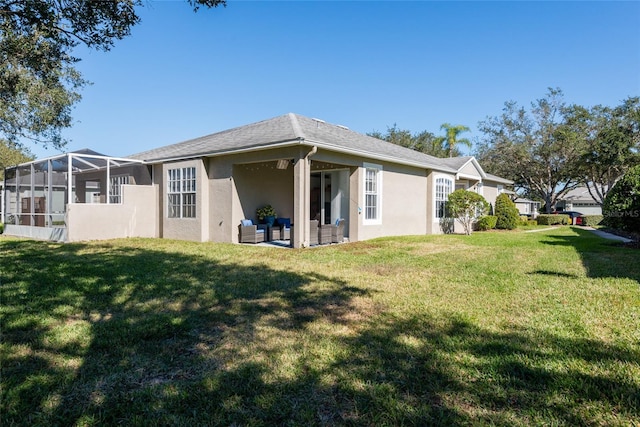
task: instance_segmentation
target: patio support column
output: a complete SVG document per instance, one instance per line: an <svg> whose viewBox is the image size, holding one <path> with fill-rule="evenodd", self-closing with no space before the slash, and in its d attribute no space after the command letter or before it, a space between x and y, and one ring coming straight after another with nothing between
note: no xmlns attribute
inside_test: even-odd
<svg viewBox="0 0 640 427"><path fill-rule="evenodd" d="M310 182L311 162L310 157L318 151L315 146L310 149L301 147L299 157L295 159L294 172L294 207L291 246L295 248L305 247L309 245L309 241L310 225L309 221L310 217Z"/></svg>

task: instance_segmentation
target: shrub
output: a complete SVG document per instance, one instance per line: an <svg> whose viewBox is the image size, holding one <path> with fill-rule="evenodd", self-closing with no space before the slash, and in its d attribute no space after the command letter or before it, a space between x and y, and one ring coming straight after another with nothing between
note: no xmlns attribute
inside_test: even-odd
<svg viewBox="0 0 640 427"><path fill-rule="evenodd" d="M276 212L274 208L270 205L266 205L256 210L256 215L259 221L264 221L264 220L267 216L271 216L276 217Z"/></svg>
<svg viewBox="0 0 640 427"><path fill-rule="evenodd" d="M459 221L462 225L466 234L469 235L472 231L472 226L478 216L483 214L488 210L488 205L483 196L471 191L461 189L452 192L448 197L447 209L451 217Z"/></svg>
<svg viewBox="0 0 640 427"><path fill-rule="evenodd" d="M600 225L603 219L603 215L585 215L580 217L582 221L582 225L585 226L591 226Z"/></svg>
<svg viewBox="0 0 640 427"><path fill-rule="evenodd" d="M538 224L537 220L531 219L530 218L527 222L527 225L530 226L537 226Z"/></svg>
<svg viewBox="0 0 640 427"><path fill-rule="evenodd" d="M520 225L524 225L524 226L528 225L528 223L529 217L525 215L520 215L519 218Z"/></svg>
<svg viewBox="0 0 640 427"><path fill-rule="evenodd" d="M633 232L640 232L640 164L627 171L623 177L619 180L607 194L604 200L603 206L604 224L610 227Z"/></svg>
<svg viewBox="0 0 640 427"><path fill-rule="evenodd" d="M477 230L482 231L486 231L495 228L497 220L497 217L494 215L487 215L479 218L476 224L476 226Z"/></svg>
<svg viewBox="0 0 640 427"><path fill-rule="evenodd" d="M2 223L0 223L0 234L3 234L4 226L4 224Z"/></svg>
<svg viewBox="0 0 640 427"><path fill-rule="evenodd" d="M507 194L503 193L496 198L495 207L495 216L497 217L496 228L501 229L514 229L517 227L519 220L519 212L514 202L509 197Z"/></svg>
<svg viewBox="0 0 640 427"><path fill-rule="evenodd" d="M537 224L542 225L557 225L570 224L572 219L567 215L553 214L540 214L537 218Z"/></svg>

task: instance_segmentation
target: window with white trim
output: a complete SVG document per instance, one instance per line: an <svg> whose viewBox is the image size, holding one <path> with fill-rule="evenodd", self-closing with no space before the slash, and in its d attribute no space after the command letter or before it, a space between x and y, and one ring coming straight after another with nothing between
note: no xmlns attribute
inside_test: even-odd
<svg viewBox="0 0 640 427"><path fill-rule="evenodd" d="M503 193L504 189L504 186L500 184L497 184L497 190L498 194L499 194Z"/></svg>
<svg viewBox="0 0 640 427"><path fill-rule="evenodd" d="M378 165L365 165L364 188L364 223L367 224L380 223L381 219L381 189L382 167Z"/></svg>
<svg viewBox="0 0 640 427"><path fill-rule="evenodd" d="M168 218L196 218L196 167L187 167L185 168L168 169L168 188Z"/></svg>
<svg viewBox="0 0 640 427"><path fill-rule="evenodd" d="M122 185L129 184L129 175L122 175L118 176L110 176L110 188L109 203L114 204L118 204L122 202Z"/></svg>
<svg viewBox="0 0 640 427"><path fill-rule="evenodd" d="M436 218L441 218L445 217L446 203L448 200L448 196L452 191L453 183L451 179L447 178L436 178L435 197L435 201L436 205L435 208Z"/></svg>

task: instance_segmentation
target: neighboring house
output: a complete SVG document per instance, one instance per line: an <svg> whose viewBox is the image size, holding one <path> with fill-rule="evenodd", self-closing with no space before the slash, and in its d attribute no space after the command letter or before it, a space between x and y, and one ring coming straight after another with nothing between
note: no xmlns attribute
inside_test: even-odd
<svg viewBox="0 0 640 427"><path fill-rule="evenodd" d="M602 215L602 208L593 198L586 187L577 187L566 193L556 204L556 210L561 211L576 211L586 215Z"/></svg>
<svg viewBox="0 0 640 427"><path fill-rule="evenodd" d="M49 187L24 182L28 170L44 169L64 175L67 183L63 240L71 241L130 236L160 237L200 241L237 242L239 221L246 218L255 220L256 209L269 203L275 208L279 217L290 218L292 223L292 247L304 247L312 241L310 220L316 218L322 224L334 223L339 217L345 219L345 235L351 242L384 236L442 233L452 223L444 217L444 205L450 192L460 187L478 192L494 205L497 194L513 182L485 173L474 157L440 159L352 131L345 127L290 113L285 115L141 153L122 159L83 153L68 153L68 158L39 160L7 170L10 178L6 183L8 214L18 217L6 232L28 235L26 229L19 230L21 216L37 217L36 212L17 212L18 200L42 198L46 228L54 225L48 214L54 209L46 198ZM88 205L88 195L98 204Z"/></svg>
<svg viewBox="0 0 640 427"><path fill-rule="evenodd" d="M519 211L520 215L526 215L535 218L539 214L540 206L540 202L531 200L524 198L515 198L514 202Z"/></svg>

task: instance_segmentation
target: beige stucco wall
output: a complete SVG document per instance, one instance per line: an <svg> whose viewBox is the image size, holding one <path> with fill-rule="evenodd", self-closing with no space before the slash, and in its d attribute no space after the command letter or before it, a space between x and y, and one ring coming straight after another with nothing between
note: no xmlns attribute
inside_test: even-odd
<svg viewBox="0 0 640 427"><path fill-rule="evenodd" d="M90 204L76 203L68 204L65 221L67 225L67 240L71 242L78 241L133 237L158 237L158 230L157 223L158 213L156 208L157 204L158 190L156 186L123 185L122 204Z"/></svg>
<svg viewBox="0 0 640 427"><path fill-rule="evenodd" d="M458 171L459 174L465 178L475 180L480 180L481 178L480 172L476 167L472 161L470 161L462 168Z"/></svg>
<svg viewBox="0 0 640 427"><path fill-rule="evenodd" d="M154 178L156 183L160 186L161 190L162 207L158 214L162 216L161 227L161 235L165 238L198 241L205 241L209 240L209 207L209 184L206 163L209 159L199 159L187 160L162 164ZM167 174L170 169L181 168L186 167L196 167L196 218L168 218Z"/></svg>
<svg viewBox="0 0 640 427"><path fill-rule="evenodd" d="M495 210L495 202L498 195L497 183L488 181L483 181L482 194L486 201L491 204L491 205Z"/></svg>
<svg viewBox="0 0 640 427"><path fill-rule="evenodd" d="M406 235L418 235L427 233L427 181L426 172L421 169L382 163L382 191L381 195L382 211L381 221L376 224L367 224L364 218L364 181L365 167L360 168L357 175L360 183L357 193L352 192L351 198L357 202L358 208L357 222L358 226L357 239L362 240L385 236Z"/></svg>

